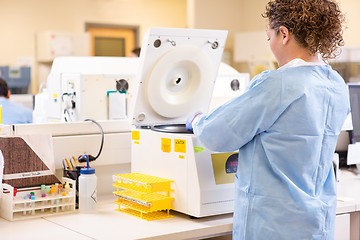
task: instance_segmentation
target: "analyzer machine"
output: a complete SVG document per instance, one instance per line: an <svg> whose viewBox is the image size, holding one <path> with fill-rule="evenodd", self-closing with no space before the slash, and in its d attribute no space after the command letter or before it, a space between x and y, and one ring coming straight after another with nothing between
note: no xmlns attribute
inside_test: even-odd
<svg viewBox="0 0 360 240"><path fill-rule="evenodd" d="M147 33L143 41L139 69L135 83L130 116L134 117L131 122L137 127L132 130L132 162L131 166L132 172L142 173L174 180L173 193L175 210L196 217L201 217L232 212L234 199L234 179L237 166L238 152L223 153L213 152L203 146L192 132L187 131L185 127L186 119L195 112L208 112L219 67L227 36L227 31L214 30L179 29L163 28L151 28Z"/></svg>

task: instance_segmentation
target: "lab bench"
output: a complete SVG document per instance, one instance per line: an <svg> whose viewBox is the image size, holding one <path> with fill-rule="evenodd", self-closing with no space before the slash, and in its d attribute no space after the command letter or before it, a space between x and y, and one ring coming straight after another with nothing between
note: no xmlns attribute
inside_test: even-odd
<svg viewBox="0 0 360 240"><path fill-rule="evenodd" d="M36 219L13 222L0 218L0 227L1 239L19 239L32 238L36 237L37 240L48 239L50 235L52 239L77 239L81 240L90 239L155 239L159 240L164 239L202 239L232 234L232 214L227 214L196 219L192 219L188 216L174 211L170 211L175 217L152 221L148 221L115 211L117 207L115 203L116 197L112 195L105 196L99 196L98 209L97 213L78 213L54 216L48 216ZM360 190L360 177L348 171L342 171L341 179L338 185L338 200L335 239L347 240L346 239L359 240L360 218Z"/></svg>
<svg viewBox="0 0 360 240"><path fill-rule="evenodd" d="M117 199L113 196L107 196L100 198L98 205L98 211L95 213L77 213L64 215L52 216L25 221L11 222L0 218L0 225L1 239L25 239L35 235L37 240L48 239L50 235L52 239L113 239L155 239L159 240L164 239L197 239L230 234L232 230L232 214L228 214L209 217L198 219L192 219L186 215L171 211L174 217L152 221L148 221L115 211L117 207L114 201Z"/></svg>

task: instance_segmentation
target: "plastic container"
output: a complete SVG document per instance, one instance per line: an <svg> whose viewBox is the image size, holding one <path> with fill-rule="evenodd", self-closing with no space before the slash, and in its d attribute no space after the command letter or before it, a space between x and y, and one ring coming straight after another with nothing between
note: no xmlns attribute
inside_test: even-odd
<svg viewBox="0 0 360 240"><path fill-rule="evenodd" d="M66 169L64 169L63 174L63 176L71 179L76 181L76 209L79 209L79 183L80 169L83 167L77 166L72 170Z"/></svg>
<svg viewBox="0 0 360 240"><path fill-rule="evenodd" d="M48 122L46 109L47 110L48 109L48 105L50 100L48 96L49 93L48 93L46 89L43 89L43 92L36 95L35 96L35 101L36 103L34 107L33 114L33 122L36 123L46 123Z"/></svg>
<svg viewBox="0 0 360 240"><path fill-rule="evenodd" d="M97 208L97 178L95 174L95 169L89 167L89 159L87 156L87 167L85 168L80 169L79 184L79 208L80 212L95 212Z"/></svg>

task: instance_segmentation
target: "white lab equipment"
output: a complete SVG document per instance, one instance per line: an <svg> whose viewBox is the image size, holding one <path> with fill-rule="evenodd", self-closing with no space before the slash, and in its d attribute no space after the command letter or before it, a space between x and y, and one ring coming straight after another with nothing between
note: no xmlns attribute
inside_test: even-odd
<svg viewBox="0 0 360 240"><path fill-rule="evenodd" d="M97 120L120 120L126 118L132 95L133 84L139 64L138 58L95 57L58 57L54 61L49 75L46 82L46 88L40 89L40 93L35 96L35 105L33 113L33 123L59 122L68 122L81 121L87 118L91 118ZM210 110L220 105L226 101L243 93L249 81L249 74L245 73L240 73L225 63L221 63L219 69L210 108Z"/></svg>
<svg viewBox="0 0 360 240"><path fill-rule="evenodd" d="M239 96L244 93L250 81L250 73L240 73L235 69L229 65L221 62L219 66L218 75L217 75L211 100L209 110L213 110L228 101L234 98Z"/></svg>
<svg viewBox="0 0 360 240"><path fill-rule="evenodd" d="M131 106L131 116L133 116L133 124L138 127L132 131L132 161L131 166L132 172L142 173L174 180L174 190L171 194L175 197L174 204L175 210L196 217L201 217L232 212L234 197L234 180L237 164L237 153L216 153L204 148L194 135L185 129L186 118L197 111L207 112L209 107L214 85L227 36L227 31L186 29L151 28L147 33L142 44L142 54L140 58L140 65Z"/></svg>
<svg viewBox="0 0 360 240"><path fill-rule="evenodd" d="M127 108L126 103L127 102L126 97L126 93L122 93L118 91L114 91L116 92L109 93L109 120L117 120L126 119L126 112Z"/></svg>
<svg viewBox="0 0 360 240"><path fill-rule="evenodd" d="M46 82L46 88L42 94L47 95L42 97L35 102L34 123L51 122L66 122L81 121L87 118L98 120L109 120L108 98L108 94L115 91L126 91L126 98L121 98L122 101L129 101L131 97L132 86L132 82L135 77L138 66L138 58L108 57L57 57L54 61L49 75ZM123 103L117 107L120 107L128 104ZM47 113L44 120L43 112ZM122 89L125 85L129 89Z"/></svg>
<svg viewBox="0 0 360 240"><path fill-rule="evenodd" d="M33 122L36 123L46 123L48 120L48 115L47 115L49 100L50 102L50 97L48 93L47 89L43 89L43 92L39 92L41 93L35 95L35 100L33 101L37 104L34 105L33 116Z"/></svg>

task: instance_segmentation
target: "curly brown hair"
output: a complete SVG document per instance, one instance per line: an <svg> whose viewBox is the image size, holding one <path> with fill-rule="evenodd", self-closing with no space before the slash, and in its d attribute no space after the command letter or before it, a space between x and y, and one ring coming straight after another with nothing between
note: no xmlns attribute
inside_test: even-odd
<svg viewBox="0 0 360 240"><path fill-rule="evenodd" d="M268 18L269 22L269 27L278 32L280 26L285 26L294 36L300 45L308 49L312 55L319 53L324 60L335 58L340 52L339 47L344 45L344 41L342 36L343 32L343 26L345 19L339 8L338 4L331 0L271 0L266 7L265 13L261 14L264 18Z"/></svg>

